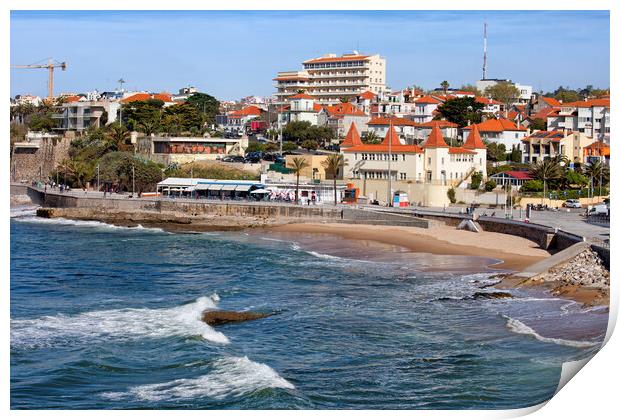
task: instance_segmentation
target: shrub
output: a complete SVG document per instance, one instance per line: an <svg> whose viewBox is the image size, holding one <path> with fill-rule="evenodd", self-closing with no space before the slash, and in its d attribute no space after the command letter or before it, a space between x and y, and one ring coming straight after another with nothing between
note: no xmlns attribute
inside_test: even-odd
<svg viewBox="0 0 620 420"><path fill-rule="evenodd" d="M476 172L471 175L471 180L470 189L475 190L476 190L480 187L483 177L482 172Z"/></svg>
<svg viewBox="0 0 620 420"><path fill-rule="evenodd" d="M485 183L485 191L489 192L494 190L497 186L496 182L494 180L490 180Z"/></svg>
<svg viewBox="0 0 620 420"><path fill-rule="evenodd" d="M454 188L450 188L447 192L447 195L449 199L450 203L454 204L455 202L456 204L456 194Z"/></svg>
<svg viewBox="0 0 620 420"><path fill-rule="evenodd" d="M318 149L319 146L317 142L313 140L306 140L301 143L301 147L308 150L314 150Z"/></svg>
<svg viewBox="0 0 620 420"><path fill-rule="evenodd" d="M539 192L543 190L543 181L539 180L529 180L522 184L521 191L526 192Z"/></svg>
<svg viewBox="0 0 620 420"><path fill-rule="evenodd" d="M299 147L293 142L290 142L288 141L283 143L282 148L283 151L290 151L295 150Z"/></svg>

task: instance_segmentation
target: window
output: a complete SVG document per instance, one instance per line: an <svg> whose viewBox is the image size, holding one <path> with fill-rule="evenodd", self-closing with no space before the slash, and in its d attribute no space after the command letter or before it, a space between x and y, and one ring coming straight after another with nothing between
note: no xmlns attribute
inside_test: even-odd
<svg viewBox="0 0 620 420"><path fill-rule="evenodd" d="M407 175L406 173L402 173L401 171L400 175L400 179L402 180L406 180L407 179Z"/></svg>
<svg viewBox="0 0 620 420"><path fill-rule="evenodd" d="M428 164L431 165L431 157L428 157Z"/></svg>
<svg viewBox="0 0 620 420"><path fill-rule="evenodd" d="M444 165L444 157L442 157L441 160L441 164Z"/></svg>

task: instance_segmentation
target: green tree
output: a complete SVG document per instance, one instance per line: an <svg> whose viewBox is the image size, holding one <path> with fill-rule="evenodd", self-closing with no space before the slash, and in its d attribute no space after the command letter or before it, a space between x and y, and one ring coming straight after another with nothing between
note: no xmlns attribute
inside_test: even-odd
<svg viewBox="0 0 620 420"><path fill-rule="evenodd" d="M543 190L543 182L539 180L530 180L523 183L520 190L523 192L539 192Z"/></svg>
<svg viewBox="0 0 620 420"><path fill-rule="evenodd" d="M129 131L117 121L106 128L106 132L105 137L109 142L110 145L109 150L119 150L120 146L129 142L131 136Z"/></svg>
<svg viewBox="0 0 620 420"><path fill-rule="evenodd" d="M220 104L218 100L212 96L204 93L195 93L187 98L186 103L187 104L194 106L199 113L204 123L210 124L214 124L215 120L215 116L219 113Z"/></svg>
<svg viewBox="0 0 620 420"><path fill-rule="evenodd" d="M504 161L506 158L506 149L504 144L503 144L490 141L486 143L487 149L487 160L495 162Z"/></svg>
<svg viewBox="0 0 620 420"><path fill-rule="evenodd" d="M341 168L344 167L345 161L344 157L339 154L331 154L321 163L324 168L327 176L331 177L333 179L334 195L334 205L337 206L337 178Z"/></svg>
<svg viewBox="0 0 620 420"><path fill-rule="evenodd" d="M546 121L541 118L534 118L533 120L532 118L529 128L533 130L546 130Z"/></svg>
<svg viewBox="0 0 620 420"><path fill-rule="evenodd" d="M551 96L560 101L564 103L579 101L581 98L578 92L574 90L567 89L561 86L551 95Z"/></svg>
<svg viewBox="0 0 620 420"><path fill-rule="evenodd" d="M295 200L296 204L299 204L299 180L301 172L306 168L310 166L310 164L306 162L304 158L299 157L295 157L292 161L290 168L296 176L296 183Z"/></svg>
<svg viewBox="0 0 620 420"><path fill-rule="evenodd" d="M123 124L133 131L144 131L146 135L157 131L160 125L162 116L164 102L160 100L152 99L144 101L133 101L126 104L122 105L122 112Z"/></svg>
<svg viewBox="0 0 620 420"><path fill-rule="evenodd" d="M56 127L56 123L51 116L51 113L44 114L36 114L32 116L28 125L31 131L39 131L48 132L52 131L52 129Z"/></svg>
<svg viewBox="0 0 620 420"><path fill-rule="evenodd" d="M588 178L582 174L572 170L568 170L565 174L564 177L566 181L567 186L577 186L578 188L582 188L588 184Z"/></svg>
<svg viewBox="0 0 620 420"><path fill-rule="evenodd" d="M516 88L514 84L507 82L498 82L497 84L490 86L486 88L484 94L489 97L508 106L517 101L520 95L519 89Z"/></svg>
<svg viewBox="0 0 620 420"><path fill-rule="evenodd" d="M308 150L317 150L319 146L316 140L305 140L301 143L301 147Z"/></svg>
<svg viewBox="0 0 620 420"><path fill-rule="evenodd" d="M460 89L461 91L470 92L474 93L476 96L482 96L482 92L474 85L469 84L465 85L462 85Z"/></svg>
<svg viewBox="0 0 620 420"><path fill-rule="evenodd" d="M253 141L252 141L250 142L249 142L248 146L245 151L246 153L257 152L261 152L265 151L265 146L261 143Z"/></svg>
<svg viewBox="0 0 620 420"><path fill-rule="evenodd" d="M163 109L162 124L164 128L170 134L176 134L193 130L194 129L200 130L202 127L202 119L197 109L194 105L187 103L170 105Z"/></svg>
<svg viewBox="0 0 620 420"><path fill-rule="evenodd" d="M520 149L513 145L511 149L511 151L509 155L509 160L512 162L520 163L522 160L522 152Z"/></svg>
<svg viewBox="0 0 620 420"><path fill-rule="evenodd" d="M435 119L442 119L442 118L459 125L459 127L463 127L469 124L476 124L481 122L482 118L481 112L484 107L483 104L476 102L475 98L467 97L463 97L461 98L457 98L446 101L437 108L438 115Z"/></svg>
<svg viewBox="0 0 620 420"><path fill-rule="evenodd" d="M286 141L288 142L283 142L282 146L282 150L286 152L291 152L289 151L297 150L298 148L297 144L293 143L294 142Z"/></svg>

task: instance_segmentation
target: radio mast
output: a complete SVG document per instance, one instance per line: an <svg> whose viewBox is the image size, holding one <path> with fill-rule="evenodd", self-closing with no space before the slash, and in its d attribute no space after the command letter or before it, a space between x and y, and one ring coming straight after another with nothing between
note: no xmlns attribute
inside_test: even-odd
<svg viewBox="0 0 620 420"><path fill-rule="evenodd" d="M485 21L484 26L484 40L483 47L484 51L483 58L483 72L482 79L484 80L486 79L487 65L487 24Z"/></svg>

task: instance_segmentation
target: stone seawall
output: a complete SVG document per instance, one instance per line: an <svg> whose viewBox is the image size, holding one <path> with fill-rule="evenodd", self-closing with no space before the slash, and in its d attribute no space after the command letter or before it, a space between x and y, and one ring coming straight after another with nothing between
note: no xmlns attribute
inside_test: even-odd
<svg viewBox="0 0 620 420"><path fill-rule="evenodd" d="M68 158L68 152L72 138L62 138L58 139L42 139L39 148L25 149L18 149L14 151L11 157L11 180L15 182L42 180L48 179L56 168L64 159Z"/></svg>

